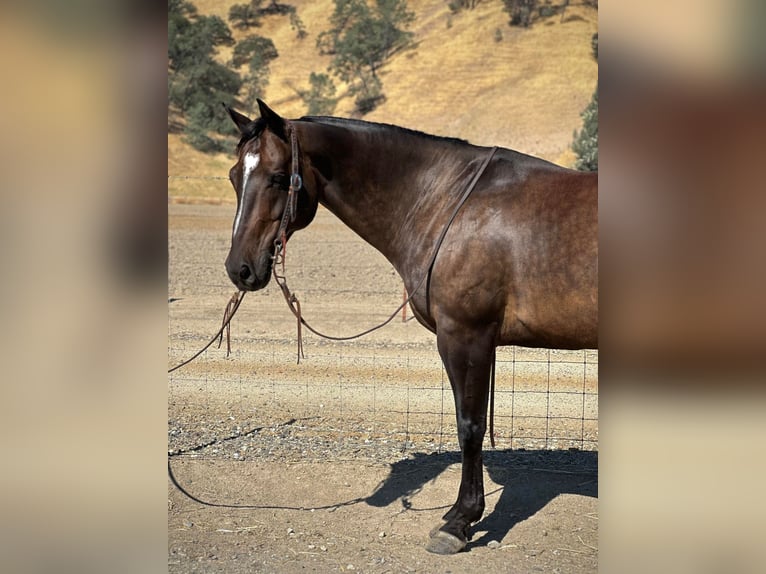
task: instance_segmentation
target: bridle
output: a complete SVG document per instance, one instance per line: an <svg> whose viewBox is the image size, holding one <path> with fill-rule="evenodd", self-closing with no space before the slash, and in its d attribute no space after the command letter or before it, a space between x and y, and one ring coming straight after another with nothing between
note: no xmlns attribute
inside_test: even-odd
<svg viewBox="0 0 766 574"><path fill-rule="evenodd" d="M287 239L287 229L289 224L295 221L297 214L297 206L298 194L303 186L303 181L300 171L300 150L295 127L292 122L286 121L288 134L290 138L292 157L292 162L290 180L286 204L274 242L274 265L282 264L284 273L284 257Z"/></svg>

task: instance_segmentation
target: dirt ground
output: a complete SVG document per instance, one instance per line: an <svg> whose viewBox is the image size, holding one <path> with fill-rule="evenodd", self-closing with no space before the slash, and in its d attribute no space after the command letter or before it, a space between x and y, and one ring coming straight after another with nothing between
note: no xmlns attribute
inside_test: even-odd
<svg viewBox="0 0 766 574"><path fill-rule="evenodd" d="M597 476L597 352L554 353L508 348L499 354L496 417L497 449L485 442L485 485L487 508L466 550L451 558L432 555L423 549L429 533L456 498L460 472L450 393L435 350L434 337L414 321L399 319L367 338L347 343L328 343L314 336L305 336L305 359L296 365L296 324L274 284L261 292L248 294L232 324L232 355L226 358L226 343L170 376L168 388L168 443L170 468L177 482L199 501L191 500L168 481L168 572L453 572L546 572L579 574L596 571L598 550ZM333 334L351 334L386 318L402 300L402 284L387 261L321 209L313 225L290 240L286 275L310 322ZM169 204L169 366L178 363L204 344L220 325L222 309L234 289L223 272L234 206Z"/></svg>

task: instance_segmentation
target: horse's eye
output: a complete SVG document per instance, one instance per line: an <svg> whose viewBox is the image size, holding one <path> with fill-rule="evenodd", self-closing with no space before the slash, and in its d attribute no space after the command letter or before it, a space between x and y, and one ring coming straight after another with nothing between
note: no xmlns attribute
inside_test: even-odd
<svg viewBox="0 0 766 574"><path fill-rule="evenodd" d="M287 177L283 174L274 174L271 178L271 185L278 188L283 189L287 189L288 185L288 181Z"/></svg>

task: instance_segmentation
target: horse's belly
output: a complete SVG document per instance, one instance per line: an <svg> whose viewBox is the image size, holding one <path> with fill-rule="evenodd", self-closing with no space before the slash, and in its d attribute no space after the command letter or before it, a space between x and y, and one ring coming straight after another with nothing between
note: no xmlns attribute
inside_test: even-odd
<svg viewBox="0 0 766 574"><path fill-rule="evenodd" d="M589 305L579 297L577 302L561 302L557 305L552 301L536 301L535 304L508 309L504 318L500 336L500 344L559 349L594 349L598 347L598 313L596 300Z"/></svg>

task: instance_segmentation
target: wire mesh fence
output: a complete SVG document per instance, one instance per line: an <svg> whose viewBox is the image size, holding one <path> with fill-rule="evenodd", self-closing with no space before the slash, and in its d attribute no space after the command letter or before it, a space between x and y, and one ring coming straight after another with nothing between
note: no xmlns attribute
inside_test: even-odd
<svg viewBox="0 0 766 574"><path fill-rule="evenodd" d="M318 354L313 353L298 367L292 350L235 351L224 369L216 368L218 361L211 360L205 374L171 376L170 401L175 410L200 409L199 399L211 419L215 411L223 412L239 421L255 417L259 425L277 425L282 421L296 419L304 421L306 434L318 434L337 441L351 440L366 444L384 441L400 444L402 448L425 448L439 451L455 449L457 445L453 397L445 372L434 347L432 357L423 356L424 349L402 349L395 355L367 350L368 354L352 352L339 345L328 345ZM597 450L598 423L597 358L590 352L568 353L563 356L556 352L509 348L498 353L494 424L495 439L498 448Z"/></svg>
<svg viewBox="0 0 766 574"><path fill-rule="evenodd" d="M170 450L181 453L208 443L234 459L280 452L305 458L368 453L374 458L381 449L441 451L458 450L453 395L436 348L435 338L409 316L362 340L336 343L305 334L306 358L296 365L296 324L275 286L249 295L232 323L233 354L227 358L223 349L210 348L199 360L169 376ZM565 351L503 347L497 353L494 429L497 448L598 450L598 351ZM321 208L313 224L289 242L288 271L292 288L302 300L305 312L332 334L347 334L363 328L390 314L402 300L402 283L388 262ZM220 324L220 314L232 288L222 269L228 246L233 206L170 205L169 342L169 365L178 363L204 344ZM248 435L254 440L227 453L221 437Z"/></svg>

